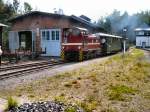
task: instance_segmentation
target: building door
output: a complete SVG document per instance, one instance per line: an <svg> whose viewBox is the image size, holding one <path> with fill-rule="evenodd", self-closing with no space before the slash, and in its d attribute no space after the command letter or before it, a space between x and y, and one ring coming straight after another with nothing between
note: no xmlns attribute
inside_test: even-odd
<svg viewBox="0 0 150 112"><path fill-rule="evenodd" d="M41 30L41 43L42 51L45 51L46 49L46 54L41 55L44 56L60 56L61 48L61 30L59 29L47 29L45 30Z"/></svg>
<svg viewBox="0 0 150 112"><path fill-rule="evenodd" d="M146 46L146 42L142 42L142 48L145 48Z"/></svg>

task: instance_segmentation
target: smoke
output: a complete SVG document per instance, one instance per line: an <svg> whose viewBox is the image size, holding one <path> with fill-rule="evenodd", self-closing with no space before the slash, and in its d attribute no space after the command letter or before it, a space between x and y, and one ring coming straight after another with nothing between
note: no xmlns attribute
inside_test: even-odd
<svg viewBox="0 0 150 112"><path fill-rule="evenodd" d="M129 40L129 41L134 42L135 40L135 34L134 29L138 27L140 27L144 28L149 27L146 23L143 23L139 17L140 16L138 16L135 14L131 16L126 12L125 13L121 15L119 11L115 11L117 12L113 11L115 12L113 13L109 16L106 18L109 19L111 26L111 33L114 34L122 36L124 36L124 34L123 29L125 28L127 29L126 36Z"/></svg>

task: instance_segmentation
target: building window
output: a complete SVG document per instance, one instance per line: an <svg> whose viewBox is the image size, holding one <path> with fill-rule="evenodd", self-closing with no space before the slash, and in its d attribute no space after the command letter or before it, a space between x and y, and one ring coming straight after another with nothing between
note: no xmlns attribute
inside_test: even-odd
<svg viewBox="0 0 150 112"><path fill-rule="evenodd" d="M42 31L42 40L45 40L45 35L46 37L45 31Z"/></svg>
<svg viewBox="0 0 150 112"><path fill-rule="evenodd" d="M136 35L139 36L144 36L144 31L140 31L136 32Z"/></svg>
<svg viewBox="0 0 150 112"><path fill-rule="evenodd" d="M42 40L50 40L50 31L46 30L42 31Z"/></svg>
<svg viewBox="0 0 150 112"><path fill-rule="evenodd" d="M41 32L41 36L42 40L50 40L54 41L55 40L59 40L60 38L60 32L57 30L42 30Z"/></svg>
<svg viewBox="0 0 150 112"><path fill-rule="evenodd" d="M55 40L55 31L53 31L51 32L52 40Z"/></svg>
<svg viewBox="0 0 150 112"><path fill-rule="evenodd" d="M56 31L56 40L59 40L59 31Z"/></svg>
<svg viewBox="0 0 150 112"><path fill-rule="evenodd" d="M49 33L51 32L47 31L46 32L46 40L50 40L50 36Z"/></svg>

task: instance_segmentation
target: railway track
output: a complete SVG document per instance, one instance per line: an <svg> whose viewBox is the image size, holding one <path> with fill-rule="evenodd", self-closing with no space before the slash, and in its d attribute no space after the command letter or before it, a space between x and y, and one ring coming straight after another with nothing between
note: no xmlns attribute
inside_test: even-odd
<svg viewBox="0 0 150 112"><path fill-rule="evenodd" d="M1 67L0 70L1 71L0 74L0 80L1 80L13 77L20 76L30 73L36 72L46 69L51 68L57 65L59 65L65 63L61 61L55 62L48 61L44 61L42 62L33 63L25 64L17 65L5 67Z"/></svg>

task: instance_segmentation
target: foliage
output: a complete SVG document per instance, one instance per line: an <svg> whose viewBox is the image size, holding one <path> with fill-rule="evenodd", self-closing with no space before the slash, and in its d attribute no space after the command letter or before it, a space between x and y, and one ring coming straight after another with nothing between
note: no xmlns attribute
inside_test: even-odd
<svg viewBox="0 0 150 112"><path fill-rule="evenodd" d="M24 3L24 12L26 13L31 11L32 9L31 5L29 3L25 2Z"/></svg>
<svg viewBox="0 0 150 112"><path fill-rule="evenodd" d="M32 8L29 3L25 2L24 3L24 9L22 9L20 2L17 0L13 0L13 3L8 2L10 1L5 2L2 0L0 0L0 23L5 23L3 24L12 25L8 23L8 21L9 19L19 15L22 14L27 13L25 12L29 12L33 9ZM3 34L3 48L7 49L8 47L8 31L10 30L9 28L5 28Z"/></svg>
<svg viewBox="0 0 150 112"><path fill-rule="evenodd" d="M18 0L13 0L13 9L16 15L18 13L19 7L20 4Z"/></svg>

